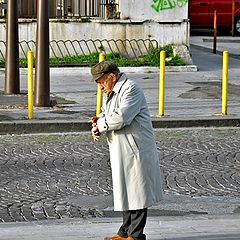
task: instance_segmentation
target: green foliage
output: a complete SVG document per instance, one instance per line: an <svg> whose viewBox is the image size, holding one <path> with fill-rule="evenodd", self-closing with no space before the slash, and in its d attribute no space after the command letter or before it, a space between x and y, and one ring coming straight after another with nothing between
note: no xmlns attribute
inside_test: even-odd
<svg viewBox="0 0 240 240"><path fill-rule="evenodd" d="M87 66L90 65L90 66L94 64L98 63L99 54L96 52L94 53L89 54L91 55L82 55L68 56L61 58L50 58L50 66L54 67L54 66L58 67L59 66L72 66L83 65Z"/></svg>
<svg viewBox="0 0 240 240"><path fill-rule="evenodd" d="M113 61L117 63L120 67L125 66L133 67L144 66L160 66L160 53L163 49L166 54L166 66L178 66L185 65L182 59L178 55L174 55L173 51L173 47L171 45L167 45L162 48L152 48L149 54L140 57L136 59L132 59L123 57L120 53L114 52L109 53L104 56L107 61ZM71 66L91 66L99 62L99 52L94 52L88 55L83 55L67 56L60 58L50 58L50 67ZM27 67L27 59L22 57L19 61L20 67ZM5 61L0 59L0 67L4 67ZM35 63L35 58L34 61Z"/></svg>
<svg viewBox="0 0 240 240"><path fill-rule="evenodd" d="M149 55L145 55L144 57L144 61L146 66L159 66L160 64L160 53L162 50L165 51L166 57L166 63L165 61L166 66L180 66L185 65L184 61L177 55L174 55L173 51L173 47L171 45L167 45L161 48L154 48L151 50Z"/></svg>
<svg viewBox="0 0 240 240"><path fill-rule="evenodd" d="M22 67L26 68L27 66L27 59L25 58L20 58L19 61L19 66Z"/></svg>
<svg viewBox="0 0 240 240"><path fill-rule="evenodd" d="M167 61L166 64L166 66L181 66L185 65L184 61L177 55L173 57L171 61Z"/></svg>
<svg viewBox="0 0 240 240"><path fill-rule="evenodd" d="M159 48L160 51L163 50L166 52L166 57L172 57L173 55L173 49L172 45L167 45L161 48Z"/></svg>
<svg viewBox="0 0 240 240"><path fill-rule="evenodd" d="M121 57L120 53L114 52L107 54L106 57L107 60L110 61L120 60L121 58Z"/></svg>
<svg viewBox="0 0 240 240"><path fill-rule="evenodd" d="M4 68L5 66L5 61L1 59L0 60L0 68Z"/></svg>

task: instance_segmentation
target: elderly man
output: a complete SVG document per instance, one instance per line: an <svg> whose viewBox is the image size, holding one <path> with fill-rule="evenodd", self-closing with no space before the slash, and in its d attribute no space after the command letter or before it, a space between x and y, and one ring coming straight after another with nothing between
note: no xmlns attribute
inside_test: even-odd
<svg viewBox="0 0 240 240"><path fill-rule="evenodd" d="M91 71L93 78L97 83L106 96L102 109L102 113L98 116L92 117L92 133L93 139L97 141L102 133L106 132L110 153L113 186L114 210L123 212L123 223L117 234L110 237L106 237L105 240L145 240L147 236L143 233L147 217L147 208L158 202L162 199L162 192L159 163L159 159L155 142L152 125L146 101L142 90L136 83L128 78L125 74L120 72L116 64L111 62L102 62L92 67Z"/></svg>

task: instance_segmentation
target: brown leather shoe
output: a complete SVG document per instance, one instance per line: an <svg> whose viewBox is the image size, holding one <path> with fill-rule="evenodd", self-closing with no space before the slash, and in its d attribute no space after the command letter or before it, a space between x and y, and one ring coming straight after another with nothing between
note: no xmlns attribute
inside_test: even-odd
<svg viewBox="0 0 240 240"><path fill-rule="evenodd" d="M135 239L130 236L127 238L120 237L119 235L114 235L111 237L105 237L104 240L133 240Z"/></svg>
<svg viewBox="0 0 240 240"><path fill-rule="evenodd" d="M119 235L114 235L110 237L105 237L104 240L114 240L120 237Z"/></svg>

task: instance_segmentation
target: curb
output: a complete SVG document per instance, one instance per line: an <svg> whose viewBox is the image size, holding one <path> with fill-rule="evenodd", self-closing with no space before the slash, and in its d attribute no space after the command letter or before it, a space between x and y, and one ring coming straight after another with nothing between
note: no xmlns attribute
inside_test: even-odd
<svg viewBox="0 0 240 240"><path fill-rule="evenodd" d="M177 128L206 127L240 127L240 117L238 116L210 116L208 117L203 117L195 118L197 117L191 118L165 118L165 117L161 119L157 118L152 118L153 127L156 128Z"/></svg>
<svg viewBox="0 0 240 240"><path fill-rule="evenodd" d="M6 121L0 122L0 134L19 134L40 133L51 133L72 132L80 132L89 131L91 130L91 126L89 122L79 120L73 121L67 121L63 120L61 121L47 120L41 121L43 120L31 120L27 121L25 120L23 121Z"/></svg>
<svg viewBox="0 0 240 240"><path fill-rule="evenodd" d="M42 133L49 133L84 132L91 130L91 126L89 122L83 120L69 121L64 120L60 121L48 120L30 120L18 121L6 121L0 122L0 134L19 134ZM152 120L153 126L155 129L162 128L178 128L201 127L240 127L240 117L233 116L235 117L215 116L210 117L192 118L187 118L153 117Z"/></svg>
<svg viewBox="0 0 240 240"><path fill-rule="evenodd" d="M66 67L64 68L50 68L50 74L59 75L69 75L70 72L72 76L73 75L85 74L89 75L91 74L90 67ZM127 73L159 73L159 68L157 67L119 67L120 71ZM197 72L198 70L197 66L195 65L187 65L183 66L166 66L165 69L166 72ZM20 68L20 74L23 75L27 75L28 73L28 69L26 68ZM0 74L5 74L5 70L4 68L0 68Z"/></svg>

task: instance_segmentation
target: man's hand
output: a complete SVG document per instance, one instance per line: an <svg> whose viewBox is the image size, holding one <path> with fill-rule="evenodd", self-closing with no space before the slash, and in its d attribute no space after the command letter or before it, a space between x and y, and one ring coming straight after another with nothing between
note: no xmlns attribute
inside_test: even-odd
<svg viewBox="0 0 240 240"><path fill-rule="evenodd" d="M101 133L100 133L98 128L97 125L97 120L100 119L96 116L95 116L91 118L90 121L92 124L92 131L91 129L92 136L94 141L98 141L100 137Z"/></svg>
<svg viewBox="0 0 240 240"><path fill-rule="evenodd" d="M90 121L92 123L92 127L93 127L97 125L97 120L100 119L96 116L95 116L91 118Z"/></svg>
<svg viewBox="0 0 240 240"><path fill-rule="evenodd" d="M92 135L94 141L98 141L100 137L101 133L100 133L98 128L96 124L95 127L94 125L91 131Z"/></svg>

